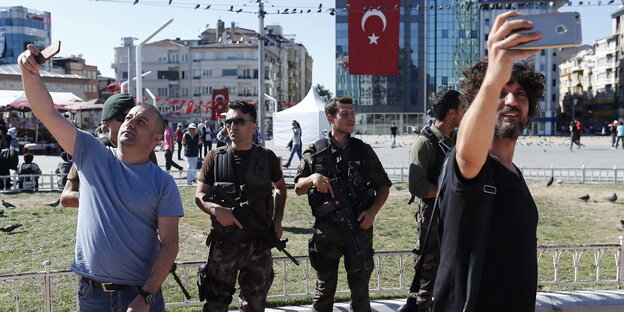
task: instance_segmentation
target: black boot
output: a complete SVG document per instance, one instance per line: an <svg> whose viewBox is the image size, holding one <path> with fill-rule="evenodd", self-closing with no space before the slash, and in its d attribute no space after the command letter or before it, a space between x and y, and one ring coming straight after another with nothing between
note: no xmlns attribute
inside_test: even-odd
<svg viewBox="0 0 624 312"><path fill-rule="evenodd" d="M399 312L418 312L418 306L415 298L408 298L406 302L407 303L403 305L396 311Z"/></svg>

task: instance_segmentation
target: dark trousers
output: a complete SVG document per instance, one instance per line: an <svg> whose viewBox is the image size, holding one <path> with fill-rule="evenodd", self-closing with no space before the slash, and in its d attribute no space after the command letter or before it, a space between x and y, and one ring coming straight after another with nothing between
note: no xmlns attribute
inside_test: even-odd
<svg viewBox="0 0 624 312"><path fill-rule="evenodd" d="M371 311L369 299L369 282L371 274L374 268L372 241L373 231L372 227L367 230L359 230L362 237L362 244L361 249L364 254L364 260L368 265L368 269L355 271L351 269L352 260L345 251L344 239L342 234L335 224L330 224L319 222L313 236L309 242L309 253L311 266L316 272L316 292L313 298L313 311L329 312L333 311L334 297L336 291L340 258L345 255L345 267L347 274L348 285L351 292L351 310L355 312L366 312Z"/></svg>
<svg viewBox="0 0 624 312"><path fill-rule="evenodd" d="M182 160L181 156L182 146L182 141L175 141L177 142L178 152L177 151L178 160Z"/></svg>
<svg viewBox="0 0 624 312"><path fill-rule="evenodd" d="M212 148L212 140L210 141L205 141L204 139L203 144L203 157L205 157L209 150L210 151Z"/></svg>
<svg viewBox="0 0 624 312"><path fill-rule="evenodd" d="M436 213L429 236L429 239L426 254L422 254L425 242L425 238L432 216L433 208L422 201L419 205L419 210L416 216L419 235L417 245L414 251L417 254L414 262L414 267L417 267L424 260L423 267L420 276L419 281L413 281L420 285L418 292L414 293L415 289L410 289L410 298L416 298L416 302L420 311L426 311L433 304L433 292L434 284L440 260L440 246L438 233L439 213Z"/></svg>
<svg viewBox="0 0 624 312"><path fill-rule="evenodd" d="M166 161L165 166L167 171L170 170L172 166L177 169L182 171L183 167L179 165L172 160L173 153L174 152L168 149L165 152L165 159Z"/></svg>

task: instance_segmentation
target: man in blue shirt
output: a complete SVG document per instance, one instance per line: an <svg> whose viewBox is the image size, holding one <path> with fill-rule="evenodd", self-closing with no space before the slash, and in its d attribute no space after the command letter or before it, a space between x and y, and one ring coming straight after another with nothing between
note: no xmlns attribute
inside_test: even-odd
<svg viewBox="0 0 624 312"><path fill-rule="evenodd" d="M167 275L178 252L178 223L183 211L179 193L171 176L149 161L149 155L157 144L162 140L164 125L163 117L153 106L144 104L133 107L127 114L118 134L118 149L106 147L90 134L78 130L55 109L51 98L39 74L40 66L34 58L40 53L31 45L18 58L24 89L33 112L53 135L64 150L71 154L78 168L81 182L76 240L75 257L71 269L81 277L78 293L79 311L91 311L104 309L118 311L164 311L164 302L160 288Z"/></svg>

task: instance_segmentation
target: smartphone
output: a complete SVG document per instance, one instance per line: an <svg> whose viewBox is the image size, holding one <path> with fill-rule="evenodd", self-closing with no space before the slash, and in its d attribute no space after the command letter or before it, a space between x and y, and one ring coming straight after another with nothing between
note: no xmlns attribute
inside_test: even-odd
<svg viewBox="0 0 624 312"><path fill-rule="evenodd" d="M529 30L524 30L516 31L512 33L523 33L542 32L542 37L540 40L512 47L509 49L537 49L556 48L573 47L581 45L582 41L581 23L580 14L577 12L563 12L559 13L554 13L534 15L521 15L508 18L507 20L515 20L520 19L534 22L534 27Z"/></svg>
<svg viewBox="0 0 624 312"><path fill-rule="evenodd" d="M40 54L35 57L36 60L39 64L43 64L48 60L60 52L61 41L58 41L41 51L40 50Z"/></svg>

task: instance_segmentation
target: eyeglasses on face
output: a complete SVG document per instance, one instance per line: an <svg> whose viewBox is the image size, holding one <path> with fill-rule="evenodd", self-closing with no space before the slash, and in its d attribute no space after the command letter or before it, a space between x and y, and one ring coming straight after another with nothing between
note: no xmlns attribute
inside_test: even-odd
<svg viewBox="0 0 624 312"><path fill-rule="evenodd" d="M256 121L254 120L245 120L244 118L240 117L236 118L226 119L225 122L226 127L228 127L232 125L233 124L239 126L244 126L247 121L254 122Z"/></svg>

